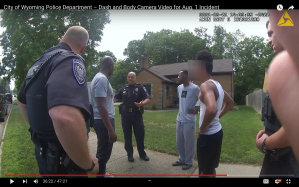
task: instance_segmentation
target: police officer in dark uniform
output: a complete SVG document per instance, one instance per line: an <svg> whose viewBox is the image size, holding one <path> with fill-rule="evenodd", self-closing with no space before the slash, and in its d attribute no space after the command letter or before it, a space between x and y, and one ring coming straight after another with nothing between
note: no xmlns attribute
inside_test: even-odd
<svg viewBox="0 0 299 187"><path fill-rule="evenodd" d="M289 176L295 176L299 174L299 165L295 158L294 154L287 139L287 136L281 124L274 111L271 100L267 90L267 82L265 82L264 87L264 91L266 91L266 96L264 100L262 111L262 121L264 122L265 130L260 131L257 136L256 140L257 146L265 155L260 175L261 178L268 177L273 177L275 178L288 175ZM276 54L284 50L279 41L276 38L272 30L271 26L268 21L266 25L268 30L269 42L272 46ZM267 77L267 71L266 74ZM267 81L267 79L264 80Z"/></svg>
<svg viewBox="0 0 299 187"><path fill-rule="evenodd" d="M149 161L149 157L146 154L144 150L144 140L145 132L143 120L142 115L144 111L143 106L150 102L150 97L144 86L136 83L137 79L136 78L136 74L133 72L129 72L127 78L128 84L124 85L114 97L114 102L122 101L122 103L119 107L119 112L120 112L125 141L125 149L127 153L129 163L130 162L134 162L133 154L132 137L132 128L133 126L135 138L137 143L137 149L139 153L140 158L146 161Z"/></svg>
<svg viewBox="0 0 299 187"><path fill-rule="evenodd" d="M270 97L267 91L264 101L262 112L262 120L264 123L265 128L264 132L266 136L262 143L261 148L262 151L265 155L262 166L260 174L260 178L269 177L273 177L275 178L283 176L293 176L299 173L299 165L295 158L294 154L290 146L279 148L272 149L270 143L267 139L272 136L276 133L281 133L277 131L283 130L281 124L274 111ZM278 141L284 141L281 139L275 139Z"/></svg>
<svg viewBox="0 0 299 187"><path fill-rule="evenodd" d="M98 162L94 155L89 155L86 124L90 117L90 107L88 97L84 59L80 56L85 49L89 38L88 32L82 26L74 26L69 28L65 34L61 39L59 44L49 49L38 59L34 63L28 72L25 80L18 95L18 105L24 117L30 124L30 128L31 138L35 145L35 154L39 169L40 175L51 175L58 174L62 175L77 174L96 174L98 171Z"/></svg>

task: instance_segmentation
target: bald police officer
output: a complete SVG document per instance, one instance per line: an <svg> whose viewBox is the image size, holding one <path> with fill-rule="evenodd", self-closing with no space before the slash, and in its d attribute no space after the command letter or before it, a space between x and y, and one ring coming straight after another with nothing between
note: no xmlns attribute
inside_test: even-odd
<svg viewBox="0 0 299 187"><path fill-rule="evenodd" d="M150 97L144 86L136 83L137 79L136 78L136 74L133 72L129 72L127 78L128 84L124 85L114 97L114 102L122 101L122 103L119 107L119 111L121 114L121 118L124 135L125 141L125 149L127 153L129 163L130 162L134 162L133 154L132 139L132 128L133 126L135 138L137 143L137 149L139 153L140 158L146 161L149 161L149 158L144 150L144 140L145 132L143 120L142 115L144 110L143 107L150 102Z"/></svg>
<svg viewBox="0 0 299 187"><path fill-rule="evenodd" d="M18 95L18 104L25 119L29 122L30 126L31 138L35 145L35 154L39 169L40 175L62 174L60 175L77 174L94 174L98 173L98 162L94 155L89 155L86 128L86 122L90 116L88 93L86 81L86 72L84 64L84 59L80 56L85 49L89 38L88 32L82 26L74 26L69 28L61 39L59 44L49 49L38 59L34 63L28 72L25 80Z"/></svg>

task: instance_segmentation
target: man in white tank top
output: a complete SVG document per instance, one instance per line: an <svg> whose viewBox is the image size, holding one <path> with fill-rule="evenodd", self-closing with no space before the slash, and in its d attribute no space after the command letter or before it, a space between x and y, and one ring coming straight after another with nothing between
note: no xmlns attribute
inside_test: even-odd
<svg viewBox="0 0 299 187"><path fill-rule="evenodd" d="M198 136L197 145L197 151L198 163L199 175L216 175L216 168L218 167L219 163L220 156L223 136L222 127L219 121L219 119L223 116L233 107L234 103L233 99L229 95L228 93L223 90L221 85L216 81L212 80L213 58L210 52L205 50L200 52L196 56L196 60L198 60L192 69L195 73L191 73L194 75L194 79L199 81L201 83L200 90L199 98L200 110L200 119ZM223 102L226 103L222 109Z"/></svg>

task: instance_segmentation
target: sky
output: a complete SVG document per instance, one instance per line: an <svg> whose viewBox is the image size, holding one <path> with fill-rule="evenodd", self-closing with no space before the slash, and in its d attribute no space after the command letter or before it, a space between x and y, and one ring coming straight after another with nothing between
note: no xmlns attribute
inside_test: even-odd
<svg viewBox="0 0 299 187"><path fill-rule="evenodd" d="M207 28L207 32L209 35L213 35L213 30L215 25L220 25L225 28L227 32L234 32L239 29L248 37L255 36L259 36L267 39L266 24L268 17L259 17L259 22L234 22L233 17L230 17L231 21L227 22L226 17L224 22L217 22L213 21L213 15L211 18L211 22L199 22L199 13L208 13L213 14L214 12L220 14L227 13L228 18L233 13L242 13L246 14L251 13L255 18L257 13L267 13L267 10L245 10L212 10L208 11L198 10L110 10L110 23L105 25L103 32L102 40L99 47L95 50L102 51L110 50L115 55L117 59L124 59L126 58L123 53L129 42L133 40L140 40L147 31L157 32L163 29L169 29L175 31L179 31L187 29L193 32L195 28L202 27ZM0 60L1 62L3 50L0 45ZM11 89L15 88L13 80L11 83ZM0 28L0 33L4 32L4 28Z"/></svg>

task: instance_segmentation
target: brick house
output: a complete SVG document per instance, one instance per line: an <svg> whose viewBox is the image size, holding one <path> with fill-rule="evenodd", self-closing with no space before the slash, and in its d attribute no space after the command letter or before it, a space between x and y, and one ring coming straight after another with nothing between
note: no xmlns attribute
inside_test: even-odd
<svg viewBox="0 0 299 187"><path fill-rule="evenodd" d="M137 75L137 82L144 85L148 92L152 96L151 102L148 108L150 110L154 104L156 109L163 109L177 107L178 95L177 97L178 75L179 71L184 69L188 70L188 62L177 63L161 65L154 66L149 68L148 60L141 56L140 61L140 69ZM219 82L222 86L225 91L230 94L233 99L234 94L233 73L233 66L232 59L218 59L213 61L213 71L212 75L213 79ZM196 81L195 84L199 85Z"/></svg>

